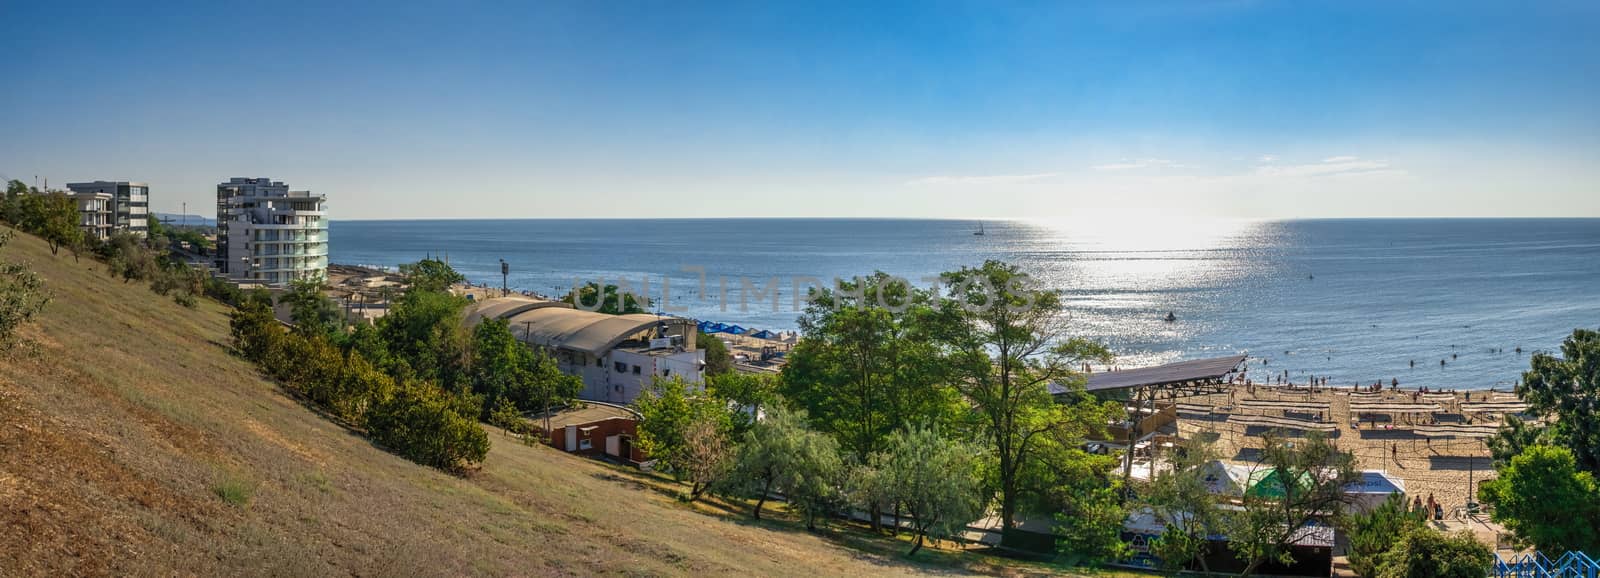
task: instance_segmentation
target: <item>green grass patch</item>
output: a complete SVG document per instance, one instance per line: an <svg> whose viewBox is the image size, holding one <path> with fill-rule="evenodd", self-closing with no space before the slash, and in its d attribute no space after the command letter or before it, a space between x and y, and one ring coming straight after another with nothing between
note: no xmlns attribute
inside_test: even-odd
<svg viewBox="0 0 1600 578"><path fill-rule="evenodd" d="M229 473L224 473L212 485L213 492L226 503L232 506L242 508L247 507L253 495L255 488L253 482L241 476Z"/></svg>

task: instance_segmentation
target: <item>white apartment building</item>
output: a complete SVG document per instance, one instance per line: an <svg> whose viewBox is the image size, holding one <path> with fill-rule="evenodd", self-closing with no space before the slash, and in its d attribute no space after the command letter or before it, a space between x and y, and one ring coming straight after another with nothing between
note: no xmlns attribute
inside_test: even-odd
<svg viewBox="0 0 1600 578"><path fill-rule="evenodd" d="M234 281L280 286L297 279L325 276L328 262L328 229L325 210L326 197L306 191L291 191L285 183L265 178L236 178L217 185L217 270Z"/></svg>
<svg viewBox="0 0 1600 578"><path fill-rule="evenodd" d="M113 202L114 196L108 193L98 192L82 192L69 195L75 200L79 215L79 225L87 237L99 240L108 239L113 229Z"/></svg>
<svg viewBox="0 0 1600 578"><path fill-rule="evenodd" d="M74 197L79 199L81 214L85 205L84 198L99 194L110 195L106 203L108 211L108 221L110 226L106 233L125 231L140 236L148 235L149 205L149 187L147 183L126 181L94 181L66 184Z"/></svg>

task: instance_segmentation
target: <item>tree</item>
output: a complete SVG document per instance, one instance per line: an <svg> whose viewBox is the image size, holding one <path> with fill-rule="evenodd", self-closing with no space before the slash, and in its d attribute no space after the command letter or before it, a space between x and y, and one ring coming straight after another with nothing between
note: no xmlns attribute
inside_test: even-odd
<svg viewBox="0 0 1600 578"><path fill-rule="evenodd" d="M47 242L53 256L57 254L60 247L67 247L72 251L76 260L77 254L83 243L84 235L79 223L79 215L76 203L72 198L61 192L52 192L45 194L28 195L28 199L37 207L29 209L29 229Z"/></svg>
<svg viewBox="0 0 1600 578"><path fill-rule="evenodd" d="M1270 561L1286 564L1293 562L1289 546L1306 531L1307 524L1316 520L1336 521L1350 500L1344 488L1359 480L1353 455L1336 449L1321 433L1314 432L1290 444L1276 434L1267 434L1261 465L1270 468L1269 479L1263 479L1246 492L1243 502L1244 509L1228 519L1230 547L1240 558L1248 561L1244 574L1248 575L1262 564Z"/></svg>
<svg viewBox="0 0 1600 578"><path fill-rule="evenodd" d="M1370 577L1376 576L1384 555L1394 549L1398 543L1397 538L1407 536L1412 532L1425 527L1424 515L1420 512L1412 512L1408 505L1404 494L1393 493L1385 502L1369 512L1353 514L1344 523L1349 543L1347 551L1350 568L1359 576Z"/></svg>
<svg viewBox="0 0 1600 578"><path fill-rule="evenodd" d="M1216 496L1212 493L1206 480L1208 466L1217 456L1213 446L1200 438L1184 439L1171 460L1171 469L1157 473L1146 493L1145 502L1166 528L1161 537L1151 544L1152 553L1161 559L1168 570L1184 570L1197 564L1202 571L1210 573L1206 560L1210 545L1209 536L1221 533L1223 526L1223 517L1218 508Z"/></svg>
<svg viewBox="0 0 1600 578"><path fill-rule="evenodd" d="M1551 443L1569 448L1580 470L1600 475L1600 331L1577 329L1563 341L1559 357L1545 353L1535 353L1516 391L1528 404L1530 412L1549 422Z"/></svg>
<svg viewBox="0 0 1600 578"><path fill-rule="evenodd" d="M1129 548L1120 536L1129 510L1121 498L1122 480L1114 474L1118 459L1114 456L1093 455L1076 448L1061 448L1054 451L1039 451L1034 462L1025 472L1047 469L1055 481L1048 489L1034 490L1044 495L1043 510L1056 512L1053 531L1062 537L1058 547L1062 552L1094 564L1125 558ZM1031 476L1026 476L1030 480L1024 487L1034 487Z"/></svg>
<svg viewBox="0 0 1600 578"><path fill-rule="evenodd" d="M789 356L778 388L784 397L811 416L812 427L833 437L856 463L863 463L884 444L889 434L909 423L939 424L951 421L961 408L954 390L948 385L951 377L941 344L952 324L949 312L936 308L936 293L914 288L880 272L868 278L839 283L835 288L813 290L800 322L804 336ZM881 509L869 505L868 509L875 529Z"/></svg>
<svg viewBox="0 0 1600 578"><path fill-rule="evenodd" d="M701 332L696 338L696 348L705 351L705 363L704 372L707 377L733 373L733 358L731 352L722 340L713 335Z"/></svg>
<svg viewBox="0 0 1600 578"><path fill-rule="evenodd" d="M379 329L392 360L389 369L398 378L411 377L440 384L447 388L455 387L465 375L465 355L467 337L462 325L463 312L467 303L465 299L441 290L429 289L431 282L418 283L414 279L438 279L442 274L432 266L422 268L433 272L414 278L413 284L391 307L388 313L379 320Z"/></svg>
<svg viewBox="0 0 1600 578"><path fill-rule="evenodd" d="M1478 498L1493 507L1492 519L1510 529L1519 537L1552 557L1569 550L1600 551L1600 491L1593 474L1579 469L1573 452L1563 447L1533 445L1499 468L1497 478L1481 484Z"/></svg>
<svg viewBox="0 0 1600 578"><path fill-rule="evenodd" d="M776 400L777 377L769 374L731 372L706 376L707 392L712 396L725 402L731 411L732 428L730 433L737 438L755 424L762 411Z"/></svg>
<svg viewBox="0 0 1600 578"><path fill-rule="evenodd" d="M599 296L600 288L598 283L590 282L564 295L561 300L581 309L616 315L648 312L649 299L631 292L625 292L619 300L619 287L612 284L605 285L603 301Z"/></svg>
<svg viewBox="0 0 1600 578"><path fill-rule="evenodd" d="M485 417L504 399L522 411L543 411L546 415L546 430L550 427L548 422L549 414L554 407L570 403L583 388L581 378L563 373L548 352L517 341L505 320L487 318L474 328L471 345L470 383L474 392L485 397Z"/></svg>
<svg viewBox="0 0 1600 578"><path fill-rule="evenodd" d="M50 295L44 290L44 283L37 273L20 264L7 262L0 264L0 350L8 348L12 345L17 329L38 315L50 301ZM8 231L0 231L0 249L14 239L15 233ZM12 184L20 184L13 180Z"/></svg>
<svg viewBox="0 0 1600 578"><path fill-rule="evenodd" d="M1002 543L1013 526L1025 493L1035 489L1025 486L1029 465L1035 465L1040 446L1047 443L1052 433L1072 422L1065 406L1055 403L1049 388L1052 384L1080 389L1084 378L1072 369L1087 360L1108 360L1111 354L1101 345L1085 340L1064 338L1062 305L1057 294L1037 289L1029 277L1014 266L990 260L978 268L966 268L942 275L959 318L959 329L946 334L956 347L956 365L962 373L957 385L980 416L997 464L993 474L1001 495ZM1080 403L1100 405L1085 399Z"/></svg>
<svg viewBox="0 0 1600 578"><path fill-rule="evenodd" d="M690 386L676 377L670 380L657 380L634 403L641 416L638 432L640 449L649 456L666 464L678 479L691 481L690 500L695 499L706 490L713 477L707 473L720 471L723 457L719 452L711 451L712 447L726 445L716 437L725 435L731 425L729 413L723 402L709 395L691 395Z"/></svg>
<svg viewBox="0 0 1600 578"><path fill-rule="evenodd" d="M427 258L415 263L400 265L400 273L407 278L409 284L408 291L438 292L447 292L451 286L464 282L466 278L443 261L431 258Z"/></svg>
<svg viewBox="0 0 1600 578"><path fill-rule="evenodd" d="M952 539L959 535L969 523L981 517L985 503L980 472L981 450L975 445L943 437L931 426L913 426L891 433L883 450L872 455L867 476L876 476L865 500L857 499L858 503L870 504L881 498L889 503L902 505L910 516L915 543L907 555L913 555L923 546L925 538Z"/></svg>
<svg viewBox="0 0 1600 578"><path fill-rule="evenodd" d="M733 449L726 423L715 419L702 418L690 420L683 434L684 443L682 465L682 476L692 483L689 500L694 501L706 490L722 479L730 469Z"/></svg>
<svg viewBox="0 0 1600 578"><path fill-rule="evenodd" d="M1482 578L1490 573L1495 560L1493 551L1474 537L1471 532L1465 530L1447 535L1424 525L1419 525L1403 535L1391 551L1383 555L1377 574L1364 574L1384 578Z"/></svg>
<svg viewBox="0 0 1600 578"><path fill-rule="evenodd" d="M331 336L338 332L342 327L341 315L337 304L326 296L327 285L324 278L319 276L291 280L289 291L280 297L280 301L289 305L291 319L298 330L307 335Z"/></svg>
<svg viewBox="0 0 1600 578"><path fill-rule="evenodd" d="M830 436L808 429L804 411L783 409L775 406L766 418L748 431L738 450L729 484L733 488L757 499L751 514L758 520L765 502L773 491L781 492L787 499L791 507L803 515L808 529L815 529L816 518L838 504L843 468L838 445Z"/></svg>

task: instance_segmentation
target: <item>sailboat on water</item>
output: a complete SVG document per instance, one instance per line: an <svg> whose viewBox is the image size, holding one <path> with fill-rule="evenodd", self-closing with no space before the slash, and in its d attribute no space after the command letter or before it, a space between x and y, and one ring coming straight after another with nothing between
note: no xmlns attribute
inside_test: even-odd
<svg viewBox="0 0 1600 578"><path fill-rule="evenodd" d="M984 236L985 233L982 221L977 222L979 225L978 230L973 233L973 235L978 236Z"/></svg>

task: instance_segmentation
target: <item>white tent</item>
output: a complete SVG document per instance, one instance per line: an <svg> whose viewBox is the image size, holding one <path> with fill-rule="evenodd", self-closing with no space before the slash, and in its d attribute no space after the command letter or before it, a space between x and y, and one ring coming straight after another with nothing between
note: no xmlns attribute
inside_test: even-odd
<svg viewBox="0 0 1600 578"><path fill-rule="evenodd" d="M1344 490L1353 500L1352 505L1357 511L1369 511L1380 505L1393 493L1406 494L1403 481L1382 470L1364 470L1359 472L1360 481L1347 485Z"/></svg>
<svg viewBox="0 0 1600 578"><path fill-rule="evenodd" d="M1214 460L1204 465L1202 471L1203 479L1211 493L1232 496L1242 496L1248 484L1252 467L1247 465L1226 463L1220 460Z"/></svg>

